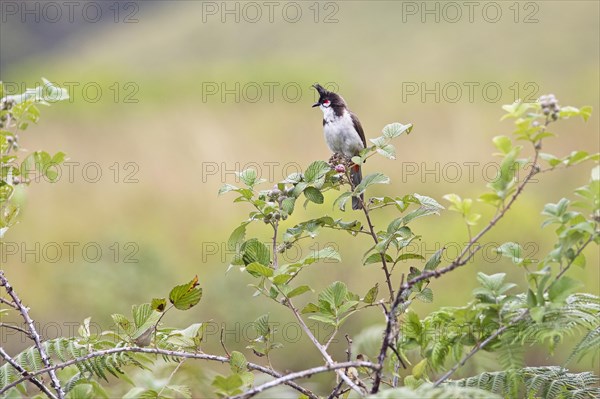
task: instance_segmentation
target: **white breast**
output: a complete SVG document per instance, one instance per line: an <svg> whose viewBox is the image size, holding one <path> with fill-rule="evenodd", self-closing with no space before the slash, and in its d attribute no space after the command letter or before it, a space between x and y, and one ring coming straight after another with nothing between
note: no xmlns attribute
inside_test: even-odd
<svg viewBox="0 0 600 399"><path fill-rule="evenodd" d="M342 116L336 116L334 112L331 108L320 106L324 114L324 134L326 142L332 152L337 153L341 153L350 157L358 154L358 152L364 148L362 141L358 133L355 129L350 113L345 109Z"/></svg>

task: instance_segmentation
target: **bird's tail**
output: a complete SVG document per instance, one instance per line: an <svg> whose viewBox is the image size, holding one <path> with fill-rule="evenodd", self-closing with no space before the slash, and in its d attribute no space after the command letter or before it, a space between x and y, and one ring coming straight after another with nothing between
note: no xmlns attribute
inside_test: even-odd
<svg viewBox="0 0 600 399"><path fill-rule="evenodd" d="M360 165L355 165L351 168L350 174L352 181L352 185L354 189L362 180L362 174ZM361 209L361 200L364 200L364 196L362 193L360 197L362 199L360 200L356 197L352 197L352 209L355 210Z"/></svg>

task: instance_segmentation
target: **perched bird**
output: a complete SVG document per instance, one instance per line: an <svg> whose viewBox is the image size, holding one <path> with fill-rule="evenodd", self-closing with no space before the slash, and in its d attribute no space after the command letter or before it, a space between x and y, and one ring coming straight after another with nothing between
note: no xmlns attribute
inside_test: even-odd
<svg viewBox="0 0 600 399"><path fill-rule="evenodd" d="M358 155L360 151L366 147L365 135L361 124L356 115L349 110L343 98L337 94L329 91L318 84L313 85L319 94L319 99L317 103L313 104L313 108L319 106L323 112L323 129L326 142L331 151L349 158ZM361 165L353 165L350 172L353 187L356 187L362 180ZM360 202L358 198L352 197L352 208L356 210L361 208Z"/></svg>

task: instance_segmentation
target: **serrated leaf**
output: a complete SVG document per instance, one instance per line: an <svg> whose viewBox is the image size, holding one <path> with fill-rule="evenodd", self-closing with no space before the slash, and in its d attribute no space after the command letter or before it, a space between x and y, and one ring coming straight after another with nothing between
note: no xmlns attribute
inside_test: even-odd
<svg viewBox="0 0 600 399"><path fill-rule="evenodd" d="M245 265L248 265L255 262L259 263L266 266L270 265L270 252L266 245L256 239L252 239L245 242L242 246L240 250L242 253L242 259Z"/></svg>
<svg viewBox="0 0 600 399"><path fill-rule="evenodd" d="M177 309L181 310L185 310L189 309L197 304L200 300L202 296L202 289L197 287L198 285L198 278L196 275L193 280L186 284L181 285L174 287L171 291L169 295L169 300Z"/></svg>
<svg viewBox="0 0 600 399"><path fill-rule="evenodd" d="M255 277L272 277L274 272L272 268L268 267L257 262L254 262L246 266L246 271L248 272Z"/></svg>
<svg viewBox="0 0 600 399"><path fill-rule="evenodd" d="M238 173L237 174L243 183L247 185L248 187L252 188L257 182L257 174L256 170L250 168L242 171Z"/></svg>
<svg viewBox="0 0 600 399"><path fill-rule="evenodd" d="M304 188L304 194L308 200L314 203L318 204L322 204L324 201L324 197L320 190L314 187L308 187Z"/></svg>
<svg viewBox="0 0 600 399"><path fill-rule="evenodd" d="M510 259L515 264L519 265L523 263L524 259L522 254L523 252L522 247L518 243L510 242L506 242L496 249L497 253L499 253L504 256Z"/></svg>
<svg viewBox="0 0 600 399"><path fill-rule="evenodd" d="M315 161L308 166L304 174L305 181L308 183L313 183L321 177L331 170L331 166L327 163L323 161Z"/></svg>
<svg viewBox="0 0 600 399"><path fill-rule="evenodd" d="M247 366L248 362L245 357L241 352L236 351L232 351L230 357L230 362L229 360L231 371L234 373L238 374L247 371Z"/></svg>
<svg viewBox="0 0 600 399"><path fill-rule="evenodd" d="M357 186L354 191L353 195L359 195L365 192L368 187L375 184L389 184L390 180L389 177L384 175L380 173L375 173L366 176Z"/></svg>
<svg viewBox="0 0 600 399"><path fill-rule="evenodd" d="M396 122L397 123L392 123L385 126L382 131L383 135L387 138L394 138L399 136L405 132L409 134L414 126L411 124L404 125Z"/></svg>
<svg viewBox="0 0 600 399"><path fill-rule="evenodd" d="M421 301L426 303L430 303L433 302L433 291L429 288L424 288L423 290L418 293L417 293L415 297Z"/></svg>
<svg viewBox="0 0 600 399"><path fill-rule="evenodd" d="M281 204L281 208L290 215L293 213L295 204L295 198L290 198L288 197L283 200Z"/></svg>

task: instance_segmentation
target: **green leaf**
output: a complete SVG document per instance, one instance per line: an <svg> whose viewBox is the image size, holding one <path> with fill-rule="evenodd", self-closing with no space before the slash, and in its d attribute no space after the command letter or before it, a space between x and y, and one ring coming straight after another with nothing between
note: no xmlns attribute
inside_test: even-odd
<svg viewBox="0 0 600 399"><path fill-rule="evenodd" d="M504 256L510 259L515 264L519 265L523 263L524 259L522 254L523 252L522 247L518 243L510 242L509 242L503 244L495 250L499 253Z"/></svg>
<svg viewBox="0 0 600 399"><path fill-rule="evenodd" d="M439 265L441 263L443 251L445 250L445 248L441 248L441 249L435 252L426 263L425 268L424 266L424 271L428 271L435 270Z"/></svg>
<svg viewBox="0 0 600 399"><path fill-rule="evenodd" d="M390 144L387 144L380 147L378 147L376 151L380 154L389 159L394 160L396 159L396 151L394 146Z"/></svg>
<svg viewBox="0 0 600 399"><path fill-rule="evenodd" d="M236 351L232 351L230 357L230 362L231 371L234 373L238 374L247 371L247 365L248 363L244 355L240 352Z"/></svg>
<svg viewBox="0 0 600 399"><path fill-rule="evenodd" d="M376 263L381 263L382 259L380 253L376 252L371 254L363 261L363 265L366 265ZM386 262L393 262L393 260L391 256L387 254L383 255L385 256Z"/></svg>
<svg viewBox="0 0 600 399"><path fill-rule="evenodd" d="M359 195L365 192L368 187L375 184L389 184L390 178L380 173L375 173L365 176L359 185L358 184L354 191L353 195Z"/></svg>
<svg viewBox="0 0 600 399"><path fill-rule="evenodd" d="M270 265L270 252L266 245L256 239L252 239L245 242L242 246L240 250L242 254L242 258L245 265L248 265L255 262L259 263L266 266Z"/></svg>
<svg viewBox="0 0 600 399"><path fill-rule="evenodd" d="M221 195L231 191L235 191L239 188L230 184L224 184L219 190L218 195Z"/></svg>
<svg viewBox="0 0 600 399"><path fill-rule="evenodd" d="M233 396L238 394L242 392L241 388L243 385L243 381L239 374L233 374L227 377L219 375L215 377L211 385L216 389L218 393L224 396Z"/></svg>
<svg viewBox="0 0 600 399"><path fill-rule="evenodd" d="M308 183L313 183L316 181L328 172L331 171L331 166L327 163L323 161L315 161L308 166L304 174L305 181Z"/></svg>
<svg viewBox="0 0 600 399"><path fill-rule="evenodd" d="M563 276L558 280L554 281L549 287L548 293L550 301L554 303L562 303L570 294L574 292L583 285L580 281L575 280L567 276Z"/></svg>
<svg viewBox="0 0 600 399"><path fill-rule="evenodd" d="M292 298L296 296L298 296L309 291L312 291L311 287L307 285L302 285L300 286L295 288L290 291L287 295L288 298Z"/></svg>
<svg viewBox="0 0 600 399"><path fill-rule="evenodd" d="M344 192L334 201L333 206L334 207L338 204L340 210L344 211L347 201L352 197L352 193L350 192Z"/></svg>
<svg viewBox="0 0 600 399"><path fill-rule="evenodd" d="M319 301L324 301L330 304L333 309L339 308L346 299L348 292L346 285L342 282L336 281L326 288L319 296Z"/></svg>
<svg viewBox="0 0 600 399"><path fill-rule="evenodd" d="M177 286L172 289L169 295L169 300L177 309L181 310L185 310L189 309L197 304L200 300L202 296L202 289L197 287L199 285L197 275L189 283Z"/></svg>
<svg viewBox="0 0 600 399"><path fill-rule="evenodd" d="M415 298L420 300L421 301L426 303L430 303L433 302L433 291L429 288L424 288L423 290L416 294Z"/></svg>
<svg viewBox="0 0 600 399"><path fill-rule="evenodd" d="M256 170L250 168L242 171L238 173L237 174L244 184L251 188L257 183L257 174Z"/></svg>
<svg viewBox="0 0 600 399"><path fill-rule="evenodd" d="M274 272L272 268L268 267L257 262L254 262L246 266L246 271L247 271L252 275L255 277L272 277Z"/></svg>
<svg viewBox="0 0 600 399"><path fill-rule="evenodd" d="M228 240L227 246L228 250L232 251L237 250L238 245L243 242L246 234L246 228L249 222L244 222L232 232Z"/></svg>
<svg viewBox="0 0 600 399"><path fill-rule="evenodd" d="M324 197L320 190L314 187L309 186L304 189L304 194L308 200L314 203L318 204L322 204L324 201Z"/></svg>
<svg viewBox="0 0 600 399"><path fill-rule="evenodd" d="M413 367L412 371L412 375L416 378L418 379L422 378L425 372L427 365L427 358L423 359Z"/></svg>
<svg viewBox="0 0 600 399"><path fill-rule="evenodd" d="M316 262L320 260L324 260L328 259L332 260L341 261L341 257L337 251L331 247L328 247L313 253L304 258L301 262L304 265L309 265Z"/></svg>
<svg viewBox="0 0 600 399"><path fill-rule="evenodd" d="M161 312L165 311L166 305L166 298L153 298L151 302L151 308L156 311Z"/></svg>
<svg viewBox="0 0 600 399"><path fill-rule="evenodd" d="M288 197L283 200L281 204L281 209L288 213L290 215L293 213L295 204L295 198L290 198Z"/></svg>
<svg viewBox="0 0 600 399"><path fill-rule="evenodd" d="M495 146L504 154L508 154L512 149L512 142L509 137L505 136L497 136L492 139L492 140Z"/></svg>
<svg viewBox="0 0 600 399"><path fill-rule="evenodd" d="M375 302L377 298L378 292L378 283L376 283L367 293L363 299L363 302L367 304L371 304Z"/></svg>
<svg viewBox="0 0 600 399"><path fill-rule="evenodd" d="M392 123L385 126L382 131L384 137L389 138L394 138L399 136L405 132L408 134L412 131L413 125L411 124L404 125L396 122L397 123Z"/></svg>

